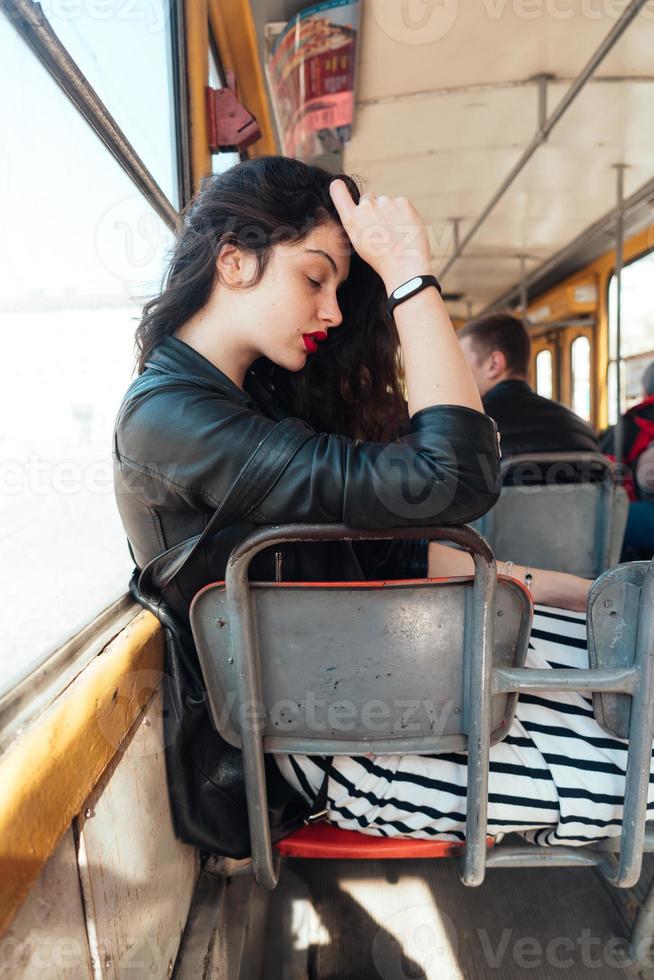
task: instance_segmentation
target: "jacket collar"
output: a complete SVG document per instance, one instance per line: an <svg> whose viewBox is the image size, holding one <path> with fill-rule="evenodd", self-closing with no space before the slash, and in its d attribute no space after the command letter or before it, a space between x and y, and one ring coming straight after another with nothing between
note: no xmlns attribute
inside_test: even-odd
<svg viewBox="0 0 654 980"><path fill-rule="evenodd" d="M190 382L195 379L204 386L209 386L228 395L231 399L246 404L252 403L250 396L201 354L184 342L174 336L167 336L152 352L146 362L146 368L150 368L164 374L184 375Z"/></svg>
<svg viewBox="0 0 654 980"><path fill-rule="evenodd" d="M508 379L498 383L483 396L484 403L488 399L492 399L498 396L508 396L522 394L533 394L532 390L530 386L526 381L519 379Z"/></svg>

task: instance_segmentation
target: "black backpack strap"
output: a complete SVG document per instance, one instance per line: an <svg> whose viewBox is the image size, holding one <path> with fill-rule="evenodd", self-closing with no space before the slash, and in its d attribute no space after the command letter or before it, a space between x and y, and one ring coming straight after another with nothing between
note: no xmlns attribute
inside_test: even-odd
<svg viewBox="0 0 654 980"><path fill-rule="evenodd" d="M320 821L326 819L328 812L327 804L328 798L328 783L333 761L333 756L323 757L326 764L325 769L325 774L320 788L313 802L310 812L304 819L304 824L307 826Z"/></svg>
<svg viewBox="0 0 654 980"><path fill-rule="evenodd" d="M157 604L157 596L182 570L196 553L204 541L219 529L244 518L268 493L298 450L312 436L312 430L296 419L283 419L269 432L254 450L229 488L222 501L201 533L169 549L149 562L140 574L138 584L140 592L153 603Z"/></svg>

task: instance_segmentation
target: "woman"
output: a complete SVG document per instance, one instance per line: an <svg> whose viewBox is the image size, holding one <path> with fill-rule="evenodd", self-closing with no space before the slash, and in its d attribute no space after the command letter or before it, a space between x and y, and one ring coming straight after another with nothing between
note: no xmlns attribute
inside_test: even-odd
<svg viewBox="0 0 654 980"><path fill-rule="evenodd" d="M304 521L337 522L360 528L460 523L477 518L494 504L500 488L495 424L482 413L480 399L436 287L428 283L396 306L392 321L383 314L386 300L399 286L429 273L429 244L424 225L408 200L360 195L352 181L285 158L263 158L238 165L223 176L209 177L184 216L163 293L147 304L137 334L139 378L129 388L117 418L114 447L117 500L135 562L140 569L161 552L199 532L244 473L250 473L243 504L165 593L164 620L169 626L169 713L179 728L166 734L169 784L178 833L191 844L238 855L248 846L220 836L220 824L235 795L221 791L221 772L234 756L209 725L188 632L189 602L202 583L222 578L229 551L257 524ZM535 839L576 843L619 832L625 745L605 737L593 719L589 701L575 694L556 697L522 697L511 734L491 751L489 832L546 828ZM335 758L328 783L329 820L370 833L462 838L465 819L465 755ZM290 546L254 559L252 575L258 579L347 580L456 574L470 559L441 546L403 541ZM568 575L515 568L514 574L526 576L536 601L577 611L539 610L532 637L531 664L582 666L586 656L583 611L589 583ZM269 795L277 816L288 800L315 797L325 776L319 760L278 758L268 762ZM404 401L398 365L400 347L409 406Z"/></svg>

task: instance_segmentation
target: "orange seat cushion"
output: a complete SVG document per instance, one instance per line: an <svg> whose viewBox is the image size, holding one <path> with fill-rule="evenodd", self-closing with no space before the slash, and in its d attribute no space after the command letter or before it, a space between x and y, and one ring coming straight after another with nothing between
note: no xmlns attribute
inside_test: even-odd
<svg viewBox="0 0 654 980"><path fill-rule="evenodd" d="M466 843L458 841L434 841L411 838L373 836L339 828L323 821L312 825L301 828L275 845L275 849L282 855L290 857L320 859L380 859L441 858L462 854ZM495 841L488 836L486 846L491 847Z"/></svg>

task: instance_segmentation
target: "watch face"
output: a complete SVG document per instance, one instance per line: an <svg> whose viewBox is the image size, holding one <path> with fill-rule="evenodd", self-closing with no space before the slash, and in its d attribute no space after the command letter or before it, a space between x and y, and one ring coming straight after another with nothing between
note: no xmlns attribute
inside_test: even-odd
<svg viewBox="0 0 654 980"><path fill-rule="evenodd" d="M408 295L413 290L422 284L422 277L418 275L393 291L393 298L397 300L401 299Z"/></svg>

